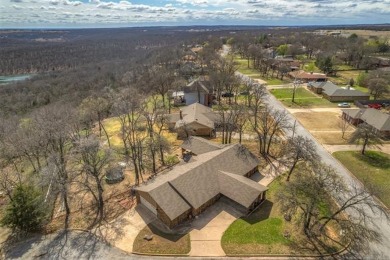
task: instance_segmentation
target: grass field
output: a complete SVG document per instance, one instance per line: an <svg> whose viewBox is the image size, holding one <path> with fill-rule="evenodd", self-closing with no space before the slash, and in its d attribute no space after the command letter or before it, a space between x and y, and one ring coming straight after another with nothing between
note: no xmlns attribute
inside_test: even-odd
<svg viewBox="0 0 390 260"><path fill-rule="evenodd" d="M295 95L294 102L292 102L292 98L293 90L292 88L282 88L278 89L271 89L270 92L286 106L289 107L335 107L338 105L335 103L333 103L319 96L317 96L309 91L303 88L297 88Z"/></svg>
<svg viewBox="0 0 390 260"><path fill-rule="evenodd" d="M362 37L369 38L370 36L374 36L382 38L390 39L390 31L386 31L368 30L339 30L343 33L347 33L351 34L355 33L357 35Z"/></svg>
<svg viewBox="0 0 390 260"><path fill-rule="evenodd" d="M188 254L191 248L190 241L190 237L188 233L183 235L179 234L168 234L161 231L157 228L150 224L140 231L135 240L133 246L133 251L138 253L151 254L166 254L170 255L175 254ZM147 235L153 235L153 239L149 242L143 238Z"/></svg>
<svg viewBox="0 0 390 260"><path fill-rule="evenodd" d="M390 208L390 155L381 152L371 151L366 151L366 155L362 155L359 151L348 151L344 152L337 152L333 153L334 157L338 159L345 167L365 185L371 185L374 190L379 192L377 196L386 206Z"/></svg>

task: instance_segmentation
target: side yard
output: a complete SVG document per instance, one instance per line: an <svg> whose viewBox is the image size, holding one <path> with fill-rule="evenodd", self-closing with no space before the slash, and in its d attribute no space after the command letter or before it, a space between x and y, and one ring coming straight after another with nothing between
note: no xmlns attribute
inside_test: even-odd
<svg viewBox="0 0 390 260"><path fill-rule="evenodd" d="M333 103L319 96L318 96L302 87L296 88L294 102L292 102L293 88L285 88L271 89L270 91L276 98L282 102L284 106L293 108L300 107L307 107L305 108L314 107L337 107L337 103Z"/></svg>
<svg viewBox="0 0 390 260"><path fill-rule="evenodd" d="M298 120L319 142L323 144L330 145L338 145L347 144L348 140L355 129L352 125L343 123L341 117L341 112L331 112L325 111L319 112L310 111L306 112L298 112L292 113ZM345 130L344 137L342 135L342 128L346 129Z"/></svg>
<svg viewBox="0 0 390 260"><path fill-rule="evenodd" d="M280 192L285 182L285 178L279 177L268 186L267 199L255 212L248 216L236 220L225 232L222 238L222 247L227 255L233 256L242 255L246 256L255 255L287 255L316 255L328 252L334 252L340 249L340 245L336 245L329 241L321 244L323 247L314 246L312 242L307 239L303 232L302 228L296 224L296 215L289 221L285 220L284 215L276 201L276 194ZM321 205L321 212L328 212L332 204L330 201L324 201Z"/></svg>
<svg viewBox="0 0 390 260"><path fill-rule="evenodd" d="M357 178L367 187L372 188L375 192L377 197L390 209L390 155L385 153L374 151L366 151L365 155L363 155L358 151L341 151L333 153L333 156L337 159Z"/></svg>

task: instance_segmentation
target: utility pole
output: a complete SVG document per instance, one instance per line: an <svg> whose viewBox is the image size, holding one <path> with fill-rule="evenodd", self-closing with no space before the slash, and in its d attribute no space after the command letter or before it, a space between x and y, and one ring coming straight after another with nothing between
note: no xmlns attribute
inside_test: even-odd
<svg viewBox="0 0 390 260"><path fill-rule="evenodd" d="M297 74L295 74L293 85L293 90L292 103L296 102L295 101L295 95L297 87L299 87L300 83L300 81L296 81L298 80L296 78Z"/></svg>

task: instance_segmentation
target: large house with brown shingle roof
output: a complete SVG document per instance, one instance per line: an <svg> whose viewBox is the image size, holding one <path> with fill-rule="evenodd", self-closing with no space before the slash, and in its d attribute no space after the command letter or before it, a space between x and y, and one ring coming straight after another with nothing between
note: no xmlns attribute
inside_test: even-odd
<svg viewBox="0 0 390 260"><path fill-rule="evenodd" d="M136 192L137 202L142 204L147 208L168 226L171 228L186 220L198 215L214 203L222 196L226 197L236 203L238 209L249 213L254 209L265 199L265 195L267 188L248 178L257 171L259 161L250 151L240 144L218 145L198 137L191 137L184 142L182 147L185 155L189 157L170 171L157 177L146 184L136 188Z"/></svg>
<svg viewBox="0 0 390 260"><path fill-rule="evenodd" d="M186 138L189 136L204 136L211 137L215 135L215 126L219 120L219 115L210 108L198 103L194 103L194 104L181 108L180 113L174 114L170 114L168 122L168 126L171 131L176 131L178 134L178 138Z"/></svg>
<svg viewBox="0 0 390 260"><path fill-rule="evenodd" d="M352 88L348 86L344 88L339 87L331 82L327 81L328 82L309 82L307 85L308 89L317 94L322 94L324 98L325 98L332 102L348 101L351 102L357 100L369 100L370 96L368 93L364 93L360 91L353 89Z"/></svg>
<svg viewBox="0 0 390 260"><path fill-rule="evenodd" d="M366 108L362 109L342 109L342 118L346 120L350 123L356 126L362 123L365 123L369 125L376 131L385 137L390 137L390 115L373 108Z"/></svg>
<svg viewBox="0 0 390 260"><path fill-rule="evenodd" d="M292 79L303 82L307 83L308 82L324 82L328 80L328 78L325 74L319 73L315 73L311 72L309 73L302 70L297 70L299 71L293 71L288 73L288 76Z"/></svg>

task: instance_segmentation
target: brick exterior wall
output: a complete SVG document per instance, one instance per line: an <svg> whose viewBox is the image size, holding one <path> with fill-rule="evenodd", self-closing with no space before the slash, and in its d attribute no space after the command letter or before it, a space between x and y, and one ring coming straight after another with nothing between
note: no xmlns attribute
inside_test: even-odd
<svg viewBox="0 0 390 260"><path fill-rule="evenodd" d="M334 97L328 96L324 93L323 92L323 97L327 99L332 102L350 102L360 100L369 100L370 97L368 96L364 97L366 96L338 96Z"/></svg>
<svg viewBox="0 0 390 260"><path fill-rule="evenodd" d="M221 196L221 194L218 194L218 195L214 197L208 201L198 208L196 209L192 209L192 215L194 216L198 215L204 211L210 206L214 204Z"/></svg>

